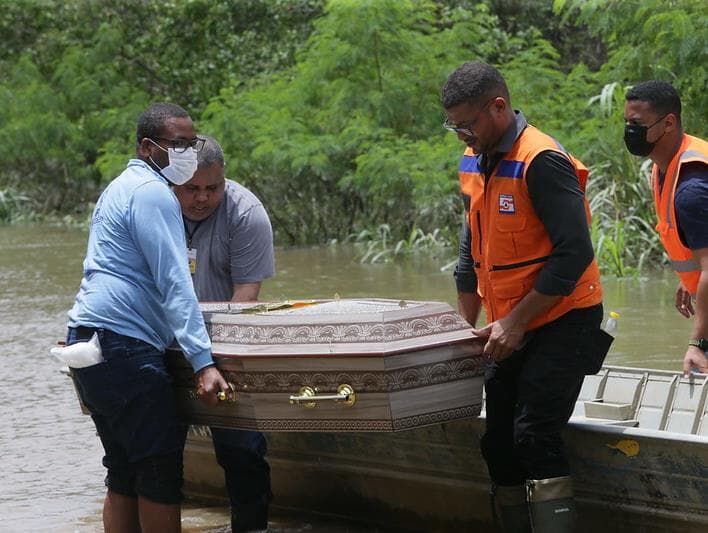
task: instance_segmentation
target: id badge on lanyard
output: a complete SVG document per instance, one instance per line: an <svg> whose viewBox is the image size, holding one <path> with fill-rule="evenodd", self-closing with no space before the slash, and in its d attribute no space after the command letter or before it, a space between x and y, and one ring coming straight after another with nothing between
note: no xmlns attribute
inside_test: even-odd
<svg viewBox="0 0 708 533"><path fill-rule="evenodd" d="M193 276L196 272L197 266L197 249L191 246L193 237L200 225L201 225L202 221L197 222L195 227L190 232L187 222L187 220L183 218L186 239L187 249L187 256L189 271Z"/></svg>
<svg viewBox="0 0 708 533"><path fill-rule="evenodd" d="M190 274L195 274L197 266L197 249L193 248L187 248L187 257Z"/></svg>

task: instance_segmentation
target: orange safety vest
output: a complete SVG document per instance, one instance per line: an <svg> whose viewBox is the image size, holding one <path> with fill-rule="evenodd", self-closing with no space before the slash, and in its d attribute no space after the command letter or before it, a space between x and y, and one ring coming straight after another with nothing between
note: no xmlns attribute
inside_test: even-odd
<svg viewBox="0 0 708 533"><path fill-rule="evenodd" d="M675 202L675 194L681 167L685 164L691 162L702 162L708 164L708 142L698 138L684 134L680 147L667 167L663 187L659 186L659 168L654 164L652 171L652 181L654 194L655 206L658 218L656 229L659 233L660 239L669 257L672 267L689 293L695 296L701 271L699 265L695 260L691 251L681 240L676 223Z"/></svg>
<svg viewBox="0 0 708 533"><path fill-rule="evenodd" d="M541 152L550 150L563 154L572 162L583 192L587 183L588 170L582 163L565 151L556 140L530 125L523 130L511 150L499 161L487 182L477 163L477 157L471 148L467 148L460 165L459 174L462 193L470 197L469 218L472 246L471 253L478 281L477 291L483 302L488 323L505 317L532 288L538 273L552 253L553 245L531 202L526 181L526 171L535 157ZM554 306L531 321L529 331L560 317L572 309L587 307L602 302L602 292L598 265L594 258L570 295L562 297ZM586 217L590 223L590 209L585 199Z"/></svg>

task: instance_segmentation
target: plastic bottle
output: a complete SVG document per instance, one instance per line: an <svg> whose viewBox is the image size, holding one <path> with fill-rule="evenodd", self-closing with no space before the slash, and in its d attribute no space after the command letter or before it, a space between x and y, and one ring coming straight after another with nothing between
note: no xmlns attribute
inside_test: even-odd
<svg viewBox="0 0 708 533"><path fill-rule="evenodd" d="M620 319L620 314L616 312L611 311L605 325L605 331L610 334L614 334L617 328L618 322L619 317Z"/></svg>

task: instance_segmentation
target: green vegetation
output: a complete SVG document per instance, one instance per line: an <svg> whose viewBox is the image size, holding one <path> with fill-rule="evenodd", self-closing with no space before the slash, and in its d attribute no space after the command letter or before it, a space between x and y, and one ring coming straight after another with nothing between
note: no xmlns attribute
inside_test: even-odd
<svg viewBox="0 0 708 533"><path fill-rule="evenodd" d="M588 191L594 215L593 237L604 272L629 276L664 260L653 227L654 214L646 178L649 166L626 153L621 140L624 90L635 82L651 78L671 80L683 95L685 130L704 137L708 131L706 81L707 22L703 0L485 0L0 0L0 26L5 42L0 54L0 93L6 105L0 107L0 133L6 144L0 155L0 222L24 221L47 215L83 222L102 187L120 171L134 149L135 118L151 101L171 100L189 109L200 131L218 137L226 151L228 174L251 188L268 207L280 245L353 241L363 247L362 260L379 261L419 251L438 249L456 241L460 219L456 166L462 151L458 140L441 128L440 88L447 75L466 59L482 59L500 67L510 85L514 106L523 110L529 121L552 134L592 168Z"/></svg>
<svg viewBox="0 0 708 533"><path fill-rule="evenodd" d="M382 224L375 230L364 229L356 235L352 234L343 240L344 245L353 243L358 250L360 263L371 263L386 262L396 258L405 257L423 253L429 256L435 256L443 253L449 255L449 250L452 244L442 233L438 228L428 233L419 228L413 228L406 238L396 240L392 234L391 227L387 224ZM339 244L336 239L329 244Z"/></svg>
<svg viewBox="0 0 708 533"><path fill-rule="evenodd" d="M36 214L32 206L32 199L26 195L19 193L12 189L0 190L0 223L7 223L30 222L36 218Z"/></svg>

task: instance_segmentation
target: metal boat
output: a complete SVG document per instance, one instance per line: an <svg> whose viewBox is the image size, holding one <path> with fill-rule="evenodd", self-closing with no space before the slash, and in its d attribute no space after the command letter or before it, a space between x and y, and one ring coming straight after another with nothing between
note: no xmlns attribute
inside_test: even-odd
<svg viewBox="0 0 708 533"><path fill-rule="evenodd" d="M572 470L580 514L580 532L708 532L708 375L683 376L677 372L606 366L597 375L587 376L564 439ZM494 531L488 496L489 481L478 443L484 430L484 413L477 417L394 433L267 433L276 507L306 513L343 517L385 527L428 532ZM223 474L214 460L207 427L193 427L185 451L186 494L203 501L224 499Z"/></svg>

